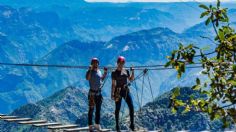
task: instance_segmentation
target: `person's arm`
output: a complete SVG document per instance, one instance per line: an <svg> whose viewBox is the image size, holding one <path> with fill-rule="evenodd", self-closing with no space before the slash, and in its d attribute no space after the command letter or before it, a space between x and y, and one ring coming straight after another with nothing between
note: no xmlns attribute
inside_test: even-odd
<svg viewBox="0 0 236 132"><path fill-rule="evenodd" d="M115 100L115 96L114 98L115 94L115 89L116 85L115 74L116 73L112 72L111 77L112 77L112 81L111 92L111 99L114 100Z"/></svg>
<svg viewBox="0 0 236 132"><path fill-rule="evenodd" d="M111 99L114 100L115 100L115 91L116 81L112 79L112 84L111 95Z"/></svg>
<svg viewBox="0 0 236 132"><path fill-rule="evenodd" d="M131 76L129 76L129 81L133 81L134 79L134 70L135 69L131 68Z"/></svg>
<svg viewBox="0 0 236 132"><path fill-rule="evenodd" d="M107 72L108 69L105 67L104 66L104 71L103 75L101 79L104 80L106 78Z"/></svg>
<svg viewBox="0 0 236 132"><path fill-rule="evenodd" d="M92 74L91 70L92 72L92 67L90 66L88 71L86 73L86 80L90 80L91 78L91 72Z"/></svg>

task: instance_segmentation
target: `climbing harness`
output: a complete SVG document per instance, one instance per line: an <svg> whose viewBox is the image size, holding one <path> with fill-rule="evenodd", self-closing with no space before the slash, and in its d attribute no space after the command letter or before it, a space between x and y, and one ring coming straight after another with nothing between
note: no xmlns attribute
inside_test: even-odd
<svg viewBox="0 0 236 132"><path fill-rule="evenodd" d="M115 102L118 102L121 98L120 94L121 90L121 87L117 88L115 88L114 99L115 97Z"/></svg>
<svg viewBox="0 0 236 132"><path fill-rule="evenodd" d="M141 73L134 78L135 79L131 81L125 86L130 86L133 82L134 84L134 86L136 90L136 95L138 102L139 107L139 111L140 113L142 109L141 108L143 104L142 105L143 101L142 103L143 95L143 93L145 81L145 77L147 77L149 86L149 89L151 93L152 99L154 101L153 89L152 88L149 75L148 73L148 69L144 69ZM142 78L142 82L141 95L141 99L139 99L138 89L137 87L136 80L140 79L141 78ZM123 104L122 111L121 121L123 121L123 119L125 111L125 107ZM129 90L127 90L126 93L125 100L129 92Z"/></svg>
<svg viewBox="0 0 236 132"><path fill-rule="evenodd" d="M98 91L90 89L89 92L89 105L90 107L94 107L96 104L95 98L101 96L101 89L97 90ZM102 100L101 98L100 102Z"/></svg>
<svg viewBox="0 0 236 132"><path fill-rule="evenodd" d="M94 107L96 104L95 98L99 96L101 96L101 100L100 101L104 100L103 99L101 95L102 95L101 90L102 92L102 89L104 86L108 78L109 72L110 71L108 71L106 76L99 89L97 90L90 89L89 92L89 105L90 107Z"/></svg>
<svg viewBox="0 0 236 132"><path fill-rule="evenodd" d="M137 75L134 79L128 82L124 87L128 88L126 89L125 98L126 101L127 96L130 91L128 86L130 86L134 81L136 86L136 82L135 81L139 79L146 74L147 70L148 69L144 69L141 73ZM123 104L122 109L121 121L123 121L125 111L124 107L125 109L125 104L124 106ZM137 93L137 98L138 96L138 91ZM141 110L141 106L140 104L140 108ZM139 97L138 100L139 102Z"/></svg>

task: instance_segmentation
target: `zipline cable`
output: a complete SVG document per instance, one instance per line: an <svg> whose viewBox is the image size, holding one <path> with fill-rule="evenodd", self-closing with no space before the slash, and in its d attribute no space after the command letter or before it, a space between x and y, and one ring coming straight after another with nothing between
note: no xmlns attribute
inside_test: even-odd
<svg viewBox="0 0 236 132"><path fill-rule="evenodd" d="M0 65L16 66L20 66L33 67L45 67L60 68L66 68L81 69L87 69L90 67L88 66L81 66L65 65L54 65L38 64L29 64L23 63L19 64L13 63L0 63ZM165 67L167 68L163 67L166 65L147 65L145 66L139 66L125 67L125 69L135 68L133 69L136 70L146 70L144 69L153 70L164 70L173 69L175 68ZM105 68L112 69L116 69L116 67L107 67ZM200 63L194 63L196 64L191 64L192 65L202 64ZM106 66L100 66L100 68L104 68ZM193 66L191 67L187 67L185 68L190 68L195 67ZM162 68L157 68L160 67L163 66ZM190 65L190 64L186 64L186 65Z"/></svg>
<svg viewBox="0 0 236 132"><path fill-rule="evenodd" d="M24 63L12 63L0 62L0 65L7 66L15 66L30 67L43 67L58 68L65 68L86 69L90 67L88 66L83 66L69 65L65 65L49 64L40 64ZM127 67L125 68L148 68L159 67L163 67L166 65L164 64L160 64L158 65L147 65ZM210 52L203 55L210 55L215 53L215 51L212 51L214 52ZM107 66L108 67L107 68L111 69L115 69L117 67L111 66ZM201 63L196 63L192 64L185 64L188 65L192 65L199 64ZM199 57L202 55L195 55L195 57ZM106 66L100 66L100 68L102 68L106 67Z"/></svg>
<svg viewBox="0 0 236 132"><path fill-rule="evenodd" d="M153 91L150 80L149 74L147 72L148 83L149 81L149 87L152 97L153 102L154 102L154 98Z"/></svg>
<svg viewBox="0 0 236 132"><path fill-rule="evenodd" d="M141 94L141 105L142 107L143 99L143 95L144 83L144 78L145 74L144 74L142 79L142 83ZM140 110L141 112L141 109Z"/></svg>
<svg viewBox="0 0 236 132"><path fill-rule="evenodd" d="M135 80L134 83L136 92L136 96L138 101L139 109L141 109L141 104L139 99L139 95L137 85Z"/></svg>

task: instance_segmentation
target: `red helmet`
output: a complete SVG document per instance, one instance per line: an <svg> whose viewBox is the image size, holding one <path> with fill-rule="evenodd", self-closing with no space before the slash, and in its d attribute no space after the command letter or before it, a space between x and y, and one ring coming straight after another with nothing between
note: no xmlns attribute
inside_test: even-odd
<svg viewBox="0 0 236 132"><path fill-rule="evenodd" d="M122 62L126 63L125 62L125 57L121 56L119 56L117 60L117 63Z"/></svg>
<svg viewBox="0 0 236 132"><path fill-rule="evenodd" d="M95 62L97 62L99 65L99 61L98 58L92 58L91 61L91 65Z"/></svg>

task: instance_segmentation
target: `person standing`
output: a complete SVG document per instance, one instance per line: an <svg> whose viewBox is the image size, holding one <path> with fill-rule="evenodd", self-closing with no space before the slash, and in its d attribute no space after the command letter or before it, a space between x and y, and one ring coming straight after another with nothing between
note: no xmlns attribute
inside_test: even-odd
<svg viewBox="0 0 236 132"><path fill-rule="evenodd" d="M135 130L134 121L134 108L132 99L130 94L129 89L127 85L128 84L128 80L130 81L134 80L134 71L132 67L131 70L131 76L128 70L124 69L125 59L123 56L119 56L117 60L117 68L116 70L112 72L112 84L111 97L115 102L115 112L116 126L116 130L119 131L120 131L119 121L119 117L120 107L121 109L122 98L125 100L128 105L129 109L130 119L130 128L133 132Z"/></svg>
<svg viewBox="0 0 236 132"><path fill-rule="evenodd" d="M93 131L93 124L92 120L93 116L94 107L96 107L95 118L95 123L94 127L99 131L101 130L100 121L100 112L103 98L101 92L102 81L106 78L107 72L107 68L104 68L104 73L102 74L99 68L99 60L96 58L92 58L91 63L91 64L88 71L86 73L86 80L90 81L89 82L90 90L89 88L88 99L89 103L88 120L89 130L90 132Z"/></svg>

